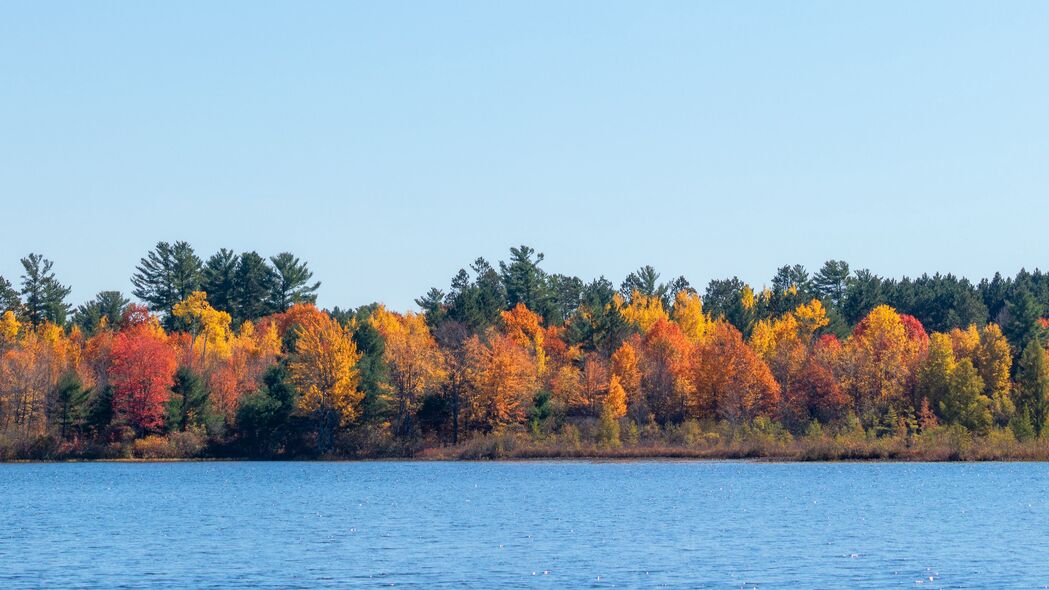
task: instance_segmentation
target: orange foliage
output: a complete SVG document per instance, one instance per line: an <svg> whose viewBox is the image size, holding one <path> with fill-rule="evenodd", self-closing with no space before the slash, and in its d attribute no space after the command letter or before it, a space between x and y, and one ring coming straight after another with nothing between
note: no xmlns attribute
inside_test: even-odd
<svg viewBox="0 0 1049 590"><path fill-rule="evenodd" d="M736 423L762 416L773 416L780 399L780 387L765 362L745 344L739 331L728 322L718 321L713 327L707 339L693 353L692 378L696 393L688 399L688 416L698 418L716 417Z"/></svg>

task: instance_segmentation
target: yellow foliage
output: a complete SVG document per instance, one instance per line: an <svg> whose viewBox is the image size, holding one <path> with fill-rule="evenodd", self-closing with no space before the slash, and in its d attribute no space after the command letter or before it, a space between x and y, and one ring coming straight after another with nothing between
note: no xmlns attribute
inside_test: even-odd
<svg viewBox="0 0 1049 590"><path fill-rule="evenodd" d="M747 310L752 310L756 304L756 298L753 289L748 285L745 284L741 292L741 303L743 308Z"/></svg>
<svg viewBox="0 0 1049 590"><path fill-rule="evenodd" d="M663 306L662 300L658 297L644 295L634 290L629 304L624 305L620 304L620 314L628 321L638 326L642 333L646 333L653 325L661 319L665 320L669 318ZM621 298L616 301L621 302Z"/></svg>
<svg viewBox="0 0 1049 590"><path fill-rule="evenodd" d="M3 313L0 317L0 345L13 343L17 339L21 326L15 315L12 311L8 310Z"/></svg>
<svg viewBox="0 0 1049 590"><path fill-rule="evenodd" d="M289 365L290 376L300 393L297 405L299 410L306 413L322 412L335 414L341 424L345 425L357 417L360 403L364 394L358 389L359 373L356 366L362 355L358 351L349 331L324 313L306 316L298 329L295 352Z"/></svg>
<svg viewBox="0 0 1049 590"><path fill-rule="evenodd" d="M628 402L632 405L641 402L641 373L637 349L629 342L624 342L611 356L612 374L618 378L620 384L625 390Z"/></svg>
<svg viewBox="0 0 1049 590"><path fill-rule="evenodd" d="M620 382L619 377L613 374L609 382L607 392L604 399L603 408L606 413L614 419L618 419L624 416L627 410L626 401L626 392Z"/></svg>
<svg viewBox="0 0 1049 590"><path fill-rule="evenodd" d="M1010 375L1012 359L1011 349L998 324L988 323L979 333L979 341L975 354L975 363L981 377L984 381L988 395L993 397L993 394L1007 395L1010 391L1011 387Z"/></svg>
<svg viewBox="0 0 1049 590"><path fill-rule="evenodd" d="M389 367L392 392L396 398L401 426L407 426L405 421L414 411L416 402L426 390L430 389L443 378L444 372L443 358L435 340L430 333L423 315L412 313L402 315L388 310L381 304L370 316L369 321L384 340L383 357Z"/></svg>
<svg viewBox="0 0 1049 590"><path fill-rule="evenodd" d="M694 343L701 342L711 322L709 317L703 313L702 304L700 296L693 292L679 291L676 296L672 312L674 321L678 324L684 334Z"/></svg>
<svg viewBox="0 0 1049 590"><path fill-rule="evenodd" d="M920 345L908 338L907 331L897 311L886 305L876 306L857 326L847 343L851 361L851 386L862 410L867 409L879 402L902 402L912 374L923 351Z"/></svg>
<svg viewBox="0 0 1049 590"><path fill-rule="evenodd" d="M819 330L829 324L829 320L827 317L826 310L820 300L816 299L812 299L808 304L804 304L799 306L792 312L797 321L798 327L803 337L810 338Z"/></svg>
<svg viewBox="0 0 1049 590"><path fill-rule="evenodd" d="M980 342L980 333L975 325L971 325L964 330L956 328L950 331L949 335L952 348L955 355L958 359L969 358L975 361L975 354Z"/></svg>
<svg viewBox="0 0 1049 590"><path fill-rule="evenodd" d="M229 358L231 351L232 332L230 328L231 318L228 313L216 310L207 301L205 291L196 291L173 307L171 314L190 323L194 350L196 349L198 336L204 336L200 342L201 358L206 361L209 354L218 358Z"/></svg>

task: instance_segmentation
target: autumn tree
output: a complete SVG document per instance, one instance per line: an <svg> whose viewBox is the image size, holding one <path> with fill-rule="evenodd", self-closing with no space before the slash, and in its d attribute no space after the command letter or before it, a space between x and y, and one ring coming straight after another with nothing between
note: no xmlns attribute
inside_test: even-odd
<svg viewBox="0 0 1049 590"><path fill-rule="evenodd" d="M476 334L466 342L467 358L470 384L466 412L469 423L487 433L523 420L536 385L536 364L533 355L510 338L496 331L490 330L486 335L487 342L483 342Z"/></svg>
<svg viewBox="0 0 1049 590"><path fill-rule="evenodd" d="M678 421L684 418L687 412L686 406L692 390L692 383L689 378L690 356L693 346L677 325L665 319L656 322L641 340L642 384L647 404L657 420L662 423Z"/></svg>
<svg viewBox="0 0 1049 590"><path fill-rule="evenodd" d="M158 431L163 425L165 405L168 401L176 367L175 353L168 345L163 331L152 318L139 319L142 311L133 304L125 314L126 328L116 335L112 345L111 364L108 370L108 379L113 388L113 408L117 416L124 420L140 434Z"/></svg>
<svg viewBox="0 0 1049 590"><path fill-rule="evenodd" d="M922 399L927 399L931 407L938 411L942 401L946 399L950 393L951 383L951 376L956 368L957 362L950 337L942 333L934 333L931 337L927 355L920 365L917 372L917 381L915 390L916 406L920 404Z"/></svg>
<svg viewBox="0 0 1049 590"><path fill-rule="evenodd" d="M940 412L946 422L959 424L978 434L986 434L992 424L991 400L983 394L984 384L970 359L966 358L958 362L951 372L946 396L939 402Z"/></svg>
<svg viewBox="0 0 1049 590"><path fill-rule="evenodd" d="M696 393L688 398L688 416L698 418L716 417L736 424L761 416L772 417L780 401L780 389L767 365L743 340L741 333L732 325L724 321L715 323L707 339L694 350L690 376Z"/></svg>
<svg viewBox="0 0 1049 590"><path fill-rule="evenodd" d="M918 322L909 316L902 316L889 306L881 305L873 309L855 328L846 345L850 358L849 385L861 414L870 414L880 408L908 406L908 389L911 384L912 374L928 346L928 338Z"/></svg>
<svg viewBox="0 0 1049 590"><path fill-rule="evenodd" d="M75 352L73 345L57 325L45 323L35 328L29 327L22 330L15 341L0 349L0 425L5 429L13 427L23 435L36 435L43 434L49 423L56 422L55 417L60 410L60 402L57 396L61 377L72 369Z"/></svg>
<svg viewBox="0 0 1049 590"><path fill-rule="evenodd" d="M372 314L369 321L382 337L385 345L383 357L389 368L390 380L389 384L397 406L397 432L402 435L408 435L412 428L411 420L416 410L417 403L424 393L436 387L443 377L443 359L436 342L432 336L422 315L411 313L403 315L387 311L381 304Z"/></svg>
<svg viewBox="0 0 1049 590"><path fill-rule="evenodd" d="M357 417L363 394L358 388L359 374L356 365L361 356L349 330L325 314L304 314L298 327L294 353L289 364L290 379L299 391L298 410L314 418L317 429L317 448L320 453L327 453L333 448L335 428L347 425Z"/></svg>
<svg viewBox="0 0 1049 590"><path fill-rule="evenodd" d="M672 311L672 319L681 329L684 334L694 343L701 342L711 322L703 311L702 303L699 295L692 291L679 291L676 296Z"/></svg>
<svg viewBox="0 0 1049 590"><path fill-rule="evenodd" d="M627 407L635 421L641 422L646 416L647 408L641 387L642 378L636 344L628 341L623 343L613 354L611 358L611 375L616 377L626 396Z"/></svg>
<svg viewBox="0 0 1049 590"><path fill-rule="evenodd" d="M667 321L669 317L663 305L662 299L657 296L646 295L639 292L634 292L627 303L623 303L621 299L617 299L620 313L626 321L635 325L642 333L646 333L660 320Z"/></svg>
<svg viewBox="0 0 1049 590"><path fill-rule="evenodd" d="M535 356L538 374L542 375L546 368L546 353L544 347L545 333L542 326L542 316L530 310L523 303L517 303L514 307L501 313L501 317L505 333L520 345L533 351Z"/></svg>
<svg viewBox="0 0 1049 590"><path fill-rule="evenodd" d="M998 424L1004 426L1012 417L1015 411L1015 405L1012 399L1012 383L1010 377L1012 366L1012 351L999 326L990 322L979 331L979 341L974 352L973 361L985 386L984 394L992 400L992 411Z"/></svg>

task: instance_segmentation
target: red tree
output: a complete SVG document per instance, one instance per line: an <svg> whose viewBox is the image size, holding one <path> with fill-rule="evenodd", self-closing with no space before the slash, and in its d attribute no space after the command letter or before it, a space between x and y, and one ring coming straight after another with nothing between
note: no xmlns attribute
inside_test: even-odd
<svg viewBox="0 0 1049 590"><path fill-rule="evenodd" d="M109 381L113 388L113 410L140 432L156 431L163 425L164 406L169 397L176 365L175 353L167 344L162 334L143 326L132 328L117 335L112 346L112 362L108 371Z"/></svg>

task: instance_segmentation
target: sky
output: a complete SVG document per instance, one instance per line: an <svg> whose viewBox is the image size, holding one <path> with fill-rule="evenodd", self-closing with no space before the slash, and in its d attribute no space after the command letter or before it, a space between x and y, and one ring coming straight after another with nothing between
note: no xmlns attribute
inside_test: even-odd
<svg viewBox="0 0 1049 590"><path fill-rule="evenodd" d="M346 308L376 301L404 310L433 285L446 289L453 274L479 256L505 260L511 246L527 244L546 254L546 271L619 281L634 268L650 263L667 279L683 274L702 291L708 280L736 275L757 286L767 284L779 265L801 263L813 271L832 257L889 277L946 271L974 278L1045 265L1049 211L1049 2L509 2L209 2L63 2L7 0L0 8L0 274L17 283L22 255L44 253L77 304L108 288L130 292L133 267L157 241L188 240L204 258L221 247L270 255L289 250L307 261L322 284L319 304Z"/></svg>

